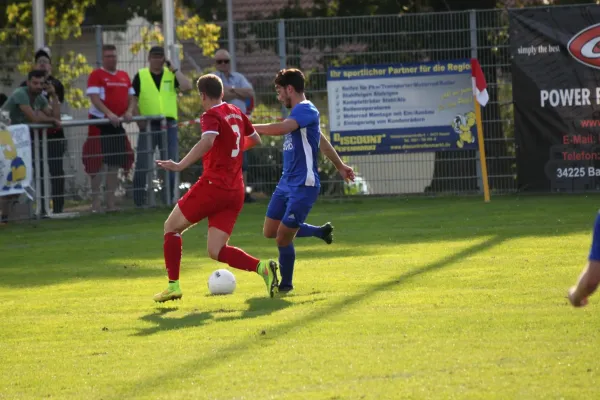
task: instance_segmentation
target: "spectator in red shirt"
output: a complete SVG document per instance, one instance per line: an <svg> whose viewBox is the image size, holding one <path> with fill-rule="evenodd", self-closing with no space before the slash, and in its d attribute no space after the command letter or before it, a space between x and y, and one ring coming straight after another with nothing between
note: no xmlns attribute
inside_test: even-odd
<svg viewBox="0 0 600 400"><path fill-rule="evenodd" d="M115 45L103 45L102 52L102 67L93 71L88 78L87 92L92 104L89 111L90 119L99 119L106 118L110 120L110 124L99 125L100 137L100 145L103 164L107 166L106 181L106 204L108 212L116 210L115 201L115 194L118 184L118 168L128 169L130 167L129 158L131 147L125 131L122 125L122 121L129 122L132 118L134 104L133 100L134 92L129 75L124 71L117 69L117 53ZM92 212L100 211L101 205L100 193L101 174L92 173Z"/></svg>

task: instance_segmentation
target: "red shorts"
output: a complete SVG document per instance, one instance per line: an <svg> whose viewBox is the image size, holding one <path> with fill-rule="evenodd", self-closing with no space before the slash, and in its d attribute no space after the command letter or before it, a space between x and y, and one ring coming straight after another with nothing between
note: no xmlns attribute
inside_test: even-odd
<svg viewBox="0 0 600 400"><path fill-rule="evenodd" d="M217 187L206 180L201 179L193 185L187 193L178 201L178 205L181 211L187 220L193 224L197 223L203 219L208 218L208 226L216 228L231 235L238 216L243 208L244 200L244 187L240 186L239 190L228 190Z"/></svg>

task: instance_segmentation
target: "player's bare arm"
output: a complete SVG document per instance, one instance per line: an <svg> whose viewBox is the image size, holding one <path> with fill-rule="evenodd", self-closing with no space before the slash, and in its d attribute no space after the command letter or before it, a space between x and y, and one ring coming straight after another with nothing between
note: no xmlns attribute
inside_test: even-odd
<svg viewBox="0 0 600 400"><path fill-rule="evenodd" d="M321 131L320 142L320 149L323 154L332 162L344 180L349 181L354 181L355 175L353 169L342 161L337 152L322 132Z"/></svg>
<svg viewBox="0 0 600 400"><path fill-rule="evenodd" d="M202 135L201 139L188 153L180 162L175 162L171 160L157 160L156 163L160 167L170 171L179 172L184 170L201 159L212 147L217 136L216 134L211 133L207 133Z"/></svg>
<svg viewBox="0 0 600 400"><path fill-rule="evenodd" d="M254 126L256 130L259 134L270 136L282 136L299 129L299 125L295 120L291 119L285 119L284 121L276 123L266 124L255 124Z"/></svg>

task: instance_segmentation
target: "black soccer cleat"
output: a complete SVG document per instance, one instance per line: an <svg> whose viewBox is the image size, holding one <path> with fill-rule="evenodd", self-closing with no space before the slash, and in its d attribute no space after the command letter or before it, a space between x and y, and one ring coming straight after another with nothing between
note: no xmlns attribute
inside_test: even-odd
<svg viewBox="0 0 600 400"><path fill-rule="evenodd" d="M331 223L332 222L327 222L327 223L321 226L322 233L322 237L321 237L327 244L331 244L333 241L333 232L334 228Z"/></svg>
<svg viewBox="0 0 600 400"><path fill-rule="evenodd" d="M279 286L278 290L280 295L285 295L289 293L294 289L293 285L279 285Z"/></svg>

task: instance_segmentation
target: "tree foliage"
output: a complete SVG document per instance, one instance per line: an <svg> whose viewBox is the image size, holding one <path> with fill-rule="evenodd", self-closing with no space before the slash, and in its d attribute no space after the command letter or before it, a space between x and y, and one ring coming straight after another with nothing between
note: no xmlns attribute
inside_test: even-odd
<svg viewBox="0 0 600 400"><path fill-rule="evenodd" d="M7 5L4 16L6 22L0 34L0 45L3 51L0 60L7 66L6 73L11 74L15 69L24 74L32 68L33 56L32 4L31 0L25 1L15 1ZM46 0L45 10L46 36L46 45L51 46L55 43L82 36L81 26L84 20L86 10L95 3L95 0ZM65 54L53 54L54 76L63 82L65 89L65 99L74 108L88 107L88 100L81 89L75 87L74 83L82 75L90 73L92 69L83 54L70 51ZM8 79L4 78L4 83L11 83Z"/></svg>
<svg viewBox="0 0 600 400"><path fill-rule="evenodd" d="M212 56L219 46L218 42L221 32L221 27L212 23L207 23L197 14L193 15L189 9L179 0L174 0L175 12L176 38L180 41L191 41L202 49L204 56ZM164 39L159 22L155 20L151 27L142 29L140 34L141 40L132 44L130 49L133 54L137 54L140 50L147 50L154 44L164 44Z"/></svg>

